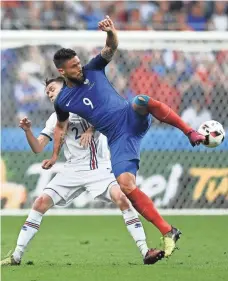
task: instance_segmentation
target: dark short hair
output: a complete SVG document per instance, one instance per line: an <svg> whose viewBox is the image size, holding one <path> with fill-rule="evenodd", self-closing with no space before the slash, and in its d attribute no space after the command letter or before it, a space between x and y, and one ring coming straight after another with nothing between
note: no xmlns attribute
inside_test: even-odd
<svg viewBox="0 0 228 281"><path fill-rule="evenodd" d="M60 77L52 78L46 78L45 83L46 88L50 83L55 82L65 83L65 81L63 77L59 76Z"/></svg>
<svg viewBox="0 0 228 281"><path fill-rule="evenodd" d="M61 68L66 61L71 59L77 55L75 51L71 49L67 49L64 48L60 49L54 54L54 56L53 60L56 67L57 68Z"/></svg>

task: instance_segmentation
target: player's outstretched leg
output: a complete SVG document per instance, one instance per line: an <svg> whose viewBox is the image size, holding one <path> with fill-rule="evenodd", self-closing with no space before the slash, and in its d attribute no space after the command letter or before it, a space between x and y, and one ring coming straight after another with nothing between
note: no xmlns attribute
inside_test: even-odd
<svg viewBox="0 0 228 281"><path fill-rule="evenodd" d="M142 255L144 264L153 264L160 260L164 257L165 252L158 249L149 249L146 242L146 237L143 226L137 214L127 198L121 191L118 185L116 185L111 187L110 191L110 195L112 199L113 202L119 207L122 212L123 218L125 222L125 224L130 234L134 240Z"/></svg>
<svg viewBox="0 0 228 281"><path fill-rule="evenodd" d="M149 113L151 114L160 121L166 123L179 129L188 137L190 142L192 146L198 145L204 141L205 140L205 136L204 136L193 129L185 122L184 122L178 114L167 105L166 104L145 95L139 95L134 98L132 105L135 111L142 115L146 115Z"/></svg>
<svg viewBox="0 0 228 281"><path fill-rule="evenodd" d="M167 222L164 219L158 212L153 202L146 194L136 187L135 176L131 173L126 172L121 174L117 177L118 184L119 182L120 187L123 192L131 202L133 206L145 219L149 221L159 229L163 236L164 245L165 257L167 257L171 255L175 249L176 242L179 238L181 233L173 227ZM127 166L129 161L124 161L123 165Z"/></svg>
<svg viewBox="0 0 228 281"><path fill-rule="evenodd" d="M42 194L41 196L37 198L33 204L32 209L30 212L28 217L23 225L18 237L17 241L17 245L12 255L8 257L1 261L0 265L20 265L22 257L29 243L38 231L43 217L44 213L53 206L53 202L51 198L46 194Z"/></svg>

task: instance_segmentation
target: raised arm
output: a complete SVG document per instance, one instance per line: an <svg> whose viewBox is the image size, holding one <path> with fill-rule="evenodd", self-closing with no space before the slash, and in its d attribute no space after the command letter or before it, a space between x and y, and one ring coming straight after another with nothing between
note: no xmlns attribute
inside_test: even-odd
<svg viewBox="0 0 228 281"><path fill-rule="evenodd" d="M64 142L68 126L68 119L64 120L66 121L57 121L56 126L54 132L54 145L52 158L49 160L44 160L42 166L43 169L49 169L54 165L58 158L62 146Z"/></svg>
<svg viewBox="0 0 228 281"><path fill-rule="evenodd" d="M49 142L50 140L47 136L41 135L37 138L33 135L31 128L31 121L26 117L24 117L19 123L19 127L23 129L25 133L27 140L31 148L34 153L38 153L42 152L45 147Z"/></svg>
<svg viewBox="0 0 228 281"><path fill-rule="evenodd" d="M100 22L98 24L99 29L106 32L107 33L106 44L104 48L102 49L101 54L102 57L109 62L112 58L117 49L118 45L118 41L117 32L112 21L109 17L110 16L106 16L106 18Z"/></svg>

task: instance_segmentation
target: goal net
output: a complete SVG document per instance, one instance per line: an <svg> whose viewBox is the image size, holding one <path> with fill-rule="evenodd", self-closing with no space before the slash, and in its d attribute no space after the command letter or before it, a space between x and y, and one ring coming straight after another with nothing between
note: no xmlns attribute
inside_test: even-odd
<svg viewBox="0 0 228 281"><path fill-rule="evenodd" d="M226 131L228 127L228 34L217 32L131 32L119 32L119 38L120 42L118 51L106 69L107 77L122 96L129 100L139 93L145 94L166 103L182 116L196 130L202 122L213 119L222 123ZM51 155L52 145L48 146L44 153L34 156L27 143L24 133L18 126L18 120L26 115L31 119L34 133L38 135L53 110L53 106L45 96L43 82L46 77L52 77L58 75L52 62L53 54L61 47L67 47L75 49L83 64L98 53L105 44L105 34L101 32L73 31L2 31L2 43L1 52L2 68L1 72L2 108L2 155L1 159L2 181L2 208L9 209L29 208L34 199L61 168L64 163L62 155L57 164L49 171L42 170L41 165L42 161ZM188 139L179 131L161 123L154 119L151 127L142 143L140 168L137 179L138 186L153 199L157 207L164 209L223 209L228 207L228 143L227 138L218 148L210 149L202 146L193 148L189 144ZM94 201L85 191L81 196L73 201L67 208L86 210L92 208L107 210L115 210L116 206L98 200Z"/></svg>

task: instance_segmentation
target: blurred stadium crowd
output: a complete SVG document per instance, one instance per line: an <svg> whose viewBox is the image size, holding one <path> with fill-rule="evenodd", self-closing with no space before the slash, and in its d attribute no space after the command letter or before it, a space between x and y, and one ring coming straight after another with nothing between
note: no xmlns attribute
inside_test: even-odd
<svg viewBox="0 0 228 281"><path fill-rule="evenodd" d="M214 119L220 122L226 127L228 127L227 109L228 91L228 51L210 52L201 53L160 50L137 51L127 50L119 50L112 61L106 69L106 73L113 85L122 96L129 100L139 93L144 93L168 104L182 116L184 120L196 128L203 122L207 120ZM53 54L61 46L55 45L48 45L44 46L26 46L19 48L2 50L1 54L2 58L1 72L2 78L2 124L5 127L17 126L18 119L27 115L33 120L33 124L37 126L42 126L46 120L53 111L53 106L47 98L44 92L44 86L43 82L46 77L50 77L58 75L52 62ZM98 53L99 49L90 49L90 50L74 47L83 64L87 63L90 58Z"/></svg>
<svg viewBox="0 0 228 281"><path fill-rule="evenodd" d="M146 94L167 103L182 116L184 120L196 128L205 120L216 119L228 128L227 108L228 92L228 50L205 52L186 52L166 50L144 50L140 51L124 50L119 50L105 72L119 93L128 100L140 93ZM140 1L136 2L128 1L108 2L98 1L92 2L78 1L2 1L2 29L97 29L97 23L105 14L109 14L119 29L145 29L186 29L203 30L208 28L222 30L227 29L227 2L214 1L204 2L180 1ZM2 127L17 127L19 119L27 115L32 119L34 126L42 126L53 111L53 107L48 100L44 92L44 78L58 75L52 61L54 52L62 46L56 45L44 45L40 46L26 46L18 48L1 50L2 105ZM98 49L84 49L74 46L83 64L87 63L92 56L98 53Z"/></svg>
<svg viewBox="0 0 228 281"><path fill-rule="evenodd" d="M1 23L2 29L12 29L16 30L27 29L73 29L77 30L80 29L97 30L97 22L107 14L114 20L117 28L121 30L193 30L197 31L210 30L228 30L228 6L227 1L52 1L46 0L44 1L1 1L2 11Z"/></svg>

